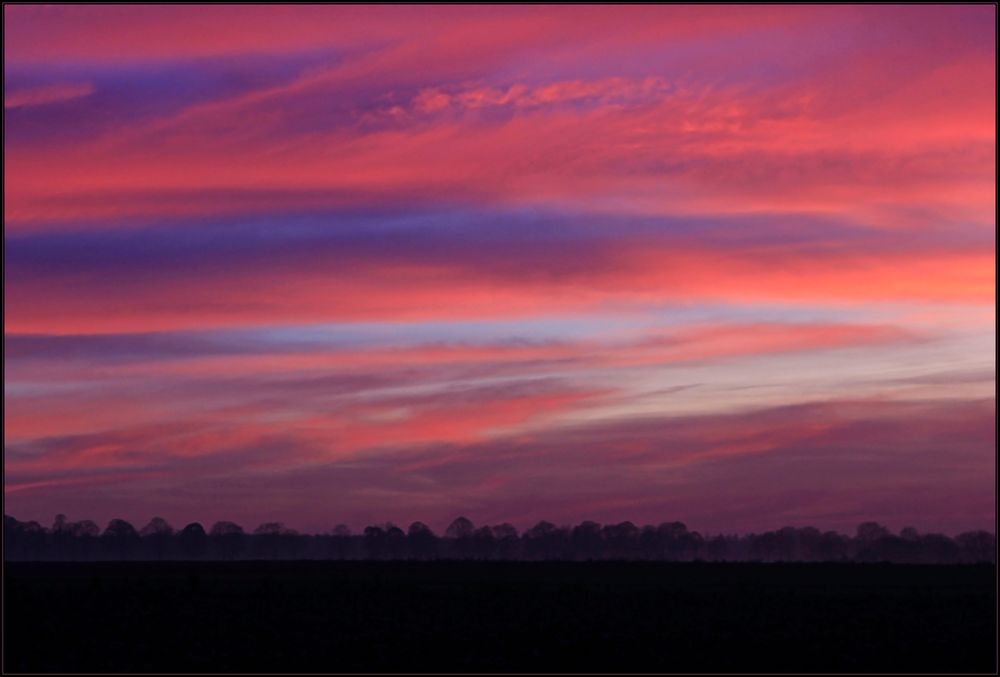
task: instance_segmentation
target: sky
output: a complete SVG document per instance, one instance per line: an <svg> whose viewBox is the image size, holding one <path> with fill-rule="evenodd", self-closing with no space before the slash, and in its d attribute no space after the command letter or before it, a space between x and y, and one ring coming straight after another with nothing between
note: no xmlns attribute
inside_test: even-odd
<svg viewBox="0 0 1000 677"><path fill-rule="evenodd" d="M460 514L477 523L682 522L704 533L739 533L808 525L851 533L862 520L948 533L996 526L996 6L778 6L48 6L4 5L4 513L49 525L57 512L102 523L119 516L141 526L156 514L176 525L232 519L248 529L271 520L314 534L345 524L424 521L439 531Z"/></svg>

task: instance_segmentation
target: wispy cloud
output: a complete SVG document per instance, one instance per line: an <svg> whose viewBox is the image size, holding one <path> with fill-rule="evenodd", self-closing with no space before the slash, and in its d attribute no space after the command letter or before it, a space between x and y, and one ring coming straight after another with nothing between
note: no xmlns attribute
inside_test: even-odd
<svg viewBox="0 0 1000 677"><path fill-rule="evenodd" d="M62 509L105 518L150 509L182 518L306 521L319 510L343 520L413 519L412 509L441 520L452 509L492 520L633 518L666 512L704 528L773 527L786 519L846 528L853 519L905 519L919 527L977 527L991 520L996 503L982 481L994 473L991 387L995 382L996 8L991 6L746 6L717 11L693 6L557 7L309 6L148 6L4 7L4 185L5 462L8 500L19 517L45 520Z"/></svg>
<svg viewBox="0 0 1000 677"><path fill-rule="evenodd" d="M4 98L4 108L19 108L58 103L76 99L91 95L95 90L94 85L90 83L65 83L44 85L31 88L17 89L9 92L5 91Z"/></svg>

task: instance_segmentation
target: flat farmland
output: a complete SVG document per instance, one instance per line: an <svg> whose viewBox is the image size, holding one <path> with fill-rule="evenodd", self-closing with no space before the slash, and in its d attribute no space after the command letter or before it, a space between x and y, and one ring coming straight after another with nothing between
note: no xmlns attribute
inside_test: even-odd
<svg viewBox="0 0 1000 677"><path fill-rule="evenodd" d="M991 565L920 566L916 565L581 562L240 561L234 562L5 563L5 670L14 672L287 671L324 672L371 671L478 671L617 672L764 671L995 672L995 567Z"/></svg>

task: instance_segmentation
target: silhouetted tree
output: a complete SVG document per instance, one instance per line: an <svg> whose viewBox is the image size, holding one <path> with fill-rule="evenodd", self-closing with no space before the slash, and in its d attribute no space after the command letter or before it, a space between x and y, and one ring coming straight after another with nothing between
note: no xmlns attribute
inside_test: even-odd
<svg viewBox="0 0 1000 677"><path fill-rule="evenodd" d="M776 558L780 561L791 561L796 559L796 554L798 536L795 529L791 527L784 527L775 533L775 540Z"/></svg>
<svg viewBox="0 0 1000 677"><path fill-rule="evenodd" d="M473 556L477 559L492 559L495 554L495 548L496 544L492 529L488 526L484 526L474 531L471 538L473 543L472 552Z"/></svg>
<svg viewBox="0 0 1000 677"><path fill-rule="evenodd" d="M279 522L262 523L249 537L234 522L216 522L208 536L200 524L190 523L177 535L164 518L154 517L139 533L126 520L112 519L103 533L91 520L72 522L59 513L48 530L33 521L22 522L7 514L4 519L4 556L10 560L175 558L200 559L206 555L233 560L248 550L252 556L275 558L358 558L387 559L451 557L489 559L569 560L573 559L718 560L797 561L877 561L916 563L996 562L996 540L993 534L982 530L964 532L954 539L942 534L921 534L910 526L895 535L875 521L860 524L853 539L833 531L821 532L813 527L785 527L776 531L740 536L719 534L706 541L698 532L689 530L681 521L638 527L630 522L602 526L587 520L574 527L560 527L543 520L518 537L518 530L510 523L476 528L467 518L457 518L440 539L422 522L413 522L406 533L391 523L367 527L362 536L352 536L349 528L340 524L325 535L302 535Z"/></svg>
<svg viewBox="0 0 1000 677"><path fill-rule="evenodd" d="M287 528L282 522L270 522L259 525L253 533L254 539L254 550L256 555L276 559L283 554L287 556L293 554L294 549L293 544L297 535L295 531Z"/></svg>
<svg viewBox="0 0 1000 677"><path fill-rule="evenodd" d="M207 547L207 535L203 527L200 523L194 522L185 526L179 535L179 541L182 554L186 559L191 560L201 559L205 554Z"/></svg>
<svg viewBox="0 0 1000 677"><path fill-rule="evenodd" d="M73 547L77 557L84 560L89 560L96 556L99 542L100 530L97 524L91 520L84 520L69 523L68 528L73 538Z"/></svg>
<svg viewBox="0 0 1000 677"><path fill-rule="evenodd" d="M384 528L385 534L385 553L388 558L393 559L401 559L405 557L406 553L406 534L397 526L391 523L386 523Z"/></svg>
<svg viewBox="0 0 1000 677"><path fill-rule="evenodd" d="M676 521L660 523L657 528L657 533L660 543L660 555L669 560L674 560L681 559L683 555L684 545L683 538L688 532L687 526L683 522Z"/></svg>
<svg viewBox="0 0 1000 677"><path fill-rule="evenodd" d="M926 534L920 537L919 546L925 562L932 563L953 563L957 561L959 556L959 547L953 540L942 534Z"/></svg>
<svg viewBox="0 0 1000 677"><path fill-rule="evenodd" d="M10 516L5 515L4 524L4 531L5 553L10 553L9 557L13 559L28 559L35 560L42 559L45 553L46 530L36 521L21 522Z"/></svg>
<svg viewBox="0 0 1000 677"><path fill-rule="evenodd" d="M872 520L858 525L854 541L854 557L861 561L879 561L883 556L880 551L880 542L891 535L890 531L882 525Z"/></svg>
<svg viewBox="0 0 1000 677"><path fill-rule="evenodd" d="M471 557L473 548L472 535L475 530L474 524L467 518L460 516L453 521L447 528L445 533L445 537L453 540L454 552L458 557L464 558Z"/></svg>
<svg viewBox="0 0 1000 677"><path fill-rule="evenodd" d="M351 554L352 536L350 528L346 525L342 524L338 524L330 531L330 553L337 559L346 559Z"/></svg>
<svg viewBox="0 0 1000 677"><path fill-rule="evenodd" d="M603 544L601 533L601 525L593 521L588 520L581 523L573 528L571 532L571 541L575 555L579 559L587 560L598 559L602 556Z"/></svg>
<svg viewBox="0 0 1000 677"><path fill-rule="evenodd" d="M553 523L543 520L525 532L522 538L524 542L524 555L530 559L553 559L559 557L563 548L563 544L569 540L569 530L561 530Z"/></svg>
<svg viewBox="0 0 1000 677"><path fill-rule="evenodd" d="M209 539L216 550L223 558L228 560L235 559L245 549L245 533L242 527L230 521L215 522L209 533Z"/></svg>
<svg viewBox="0 0 1000 677"><path fill-rule="evenodd" d="M74 522L69 525L74 536L78 538L97 538L99 535L99 528L96 523L90 520L82 520L78 522Z"/></svg>
<svg viewBox="0 0 1000 677"><path fill-rule="evenodd" d="M729 555L729 543L725 537L720 534L708 540L707 545L707 553L710 560L715 561L726 561Z"/></svg>
<svg viewBox="0 0 1000 677"><path fill-rule="evenodd" d="M21 524L17 519L12 516L4 514L4 548L6 556L9 558L14 554L14 551L20 547L19 537L21 532Z"/></svg>
<svg viewBox="0 0 1000 677"><path fill-rule="evenodd" d="M643 525L639 530L636 545L636 558L646 560L660 559L659 554L659 542L656 527L652 525Z"/></svg>
<svg viewBox="0 0 1000 677"><path fill-rule="evenodd" d="M368 557L372 559L381 559L385 553L385 530L376 525L372 525L365 528L363 534L365 549Z"/></svg>
<svg viewBox="0 0 1000 677"><path fill-rule="evenodd" d="M111 552L115 553L119 559L127 559L134 555L140 540L140 536L134 527L127 521L120 519L112 519L107 526L101 537Z"/></svg>
<svg viewBox="0 0 1000 677"><path fill-rule="evenodd" d="M680 550L682 559L688 561L699 558L701 556L704 544L704 540L700 533L696 531L689 531L680 538Z"/></svg>
<svg viewBox="0 0 1000 677"><path fill-rule="evenodd" d="M889 534L866 546L858 553L858 559L865 561L882 561L904 563L919 562L918 543Z"/></svg>
<svg viewBox="0 0 1000 677"><path fill-rule="evenodd" d="M983 530L962 532L957 536L956 541L960 549L962 559L969 562L996 562L996 540L994 535Z"/></svg>
<svg viewBox="0 0 1000 677"><path fill-rule="evenodd" d="M796 540L796 549L794 555L795 559L807 561L814 561L818 559L818 553L823 534L817 529L813 527L805 527L797 531Z"/></svg>
<svg viewBox="0 0 1000 677"><path fill-rule="evenodd" d="M416 521L411 524L408 529L407 536L408 549L412 557L419 559L432 559L437 553L437 538L429 526L422 522Z"/></svg>
<svg viewBox="0 0 1000 677"><path fill-rule="evenodd" d="M775 532L771 531L755 536L752 540L750 551L752 557L756 560L767 562L775 561L778 557L779 552L778 543L778 537Z"/></svg>
<svg viewBox="0 0 1000 677"><path fill-rule="evenodd" d="M64 514L57 514L54 519L50 532L53 549L53 556L59 560L63 560L71 558L73 554L73 535L70 528L70 524Z"/></svg>
<svg viewBox="0 0 1000 677"><path fill-rule="evenodd" d="M605 551L609 557L617 559L629 559L635 554L638 544L639 529L630 520L614 525L605 525L602 530L602 534L605 544Z"/></svg>
<svg viewBox="0 0 1000 677"><path fill-rule="evenodd" d="M467 518L460 516L454 520L447 528L445 534L447 538L457 539L465 537L471 537L475 529L474 524Z"/></svg>
<svg viewBox="0 0 1000 677"><path fill-rule="evenodd" d="M828 531L823 533L817 546L818 550L817 558L823 561L839 561L847 558L849 546L849 538L834 531Z"/></svg>
<svg viewBox="0 0 1000 677"><path fill-rule="evenodd" d="M873 521L868 521L858 525L856 532L856 539L861 543L865 545L869 545L890 534L889 530L885 527L878 523Z"/></svg>
<svg viewBox="0 0 1000 677"><path fill-rule="evenodd" d="M148 550L156 560L163 559L167 552L174 534L174 530L166 520L160 517L154 517L139 533L144 543L148 545Z"/></svg>
<svg viewBox="0 0 1000 677"><path fill-rule="evenodd" d="M508 523L503 523L492 527L492 531L494 538L494 546L497 557L504 559L515 559L520 556L520 547L521 543L517 529L512 525Z"/></svg>

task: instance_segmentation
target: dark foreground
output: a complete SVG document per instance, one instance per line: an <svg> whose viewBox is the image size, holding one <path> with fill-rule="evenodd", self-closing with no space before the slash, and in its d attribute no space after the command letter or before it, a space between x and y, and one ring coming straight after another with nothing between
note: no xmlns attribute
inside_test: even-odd
<svg viewBox="0 0 1000 677"><path fill-rule="evenodd" d="M995 569L993 565L928 566L861 564L812 564L420 562L311 562L153 563L5 563L4 672L219 671L265 672L272 671L493 671L626 672L745 671L995 672Z"/></svg>

